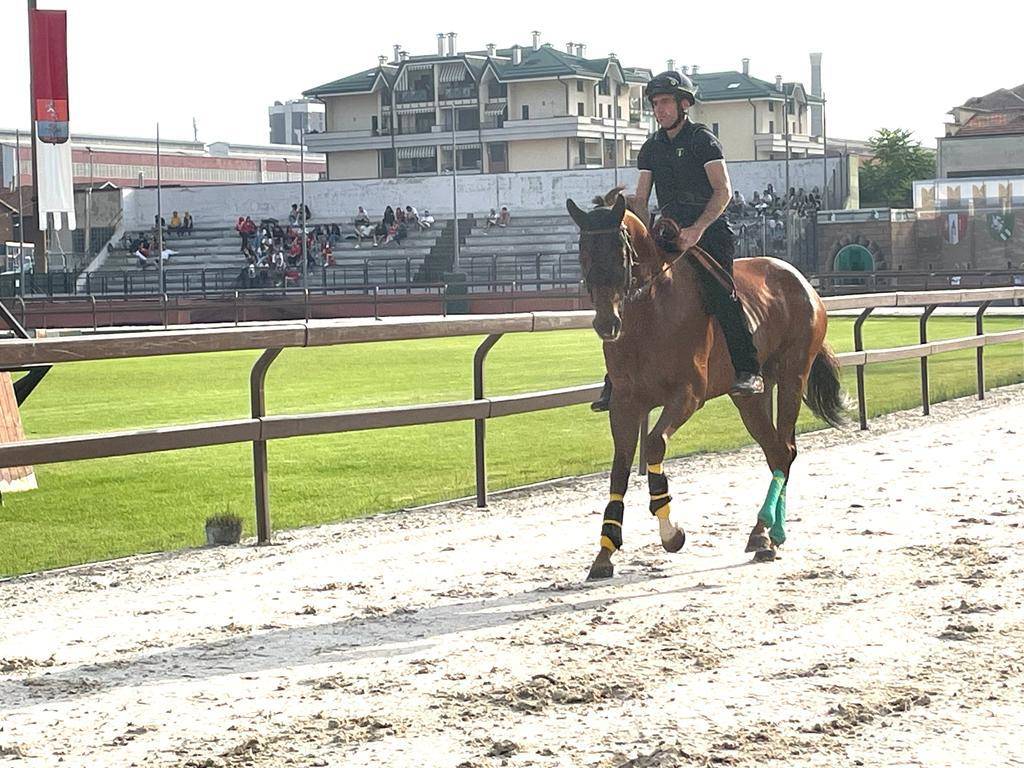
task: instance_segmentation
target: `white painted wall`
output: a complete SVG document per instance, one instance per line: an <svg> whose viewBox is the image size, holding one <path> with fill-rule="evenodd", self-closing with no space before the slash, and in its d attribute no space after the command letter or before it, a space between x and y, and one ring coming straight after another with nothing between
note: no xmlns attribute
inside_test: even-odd
<svg viewBox="0 0 1024 768"><path fill-rule="evenodd" d="M563 210L569 196L581 205L614 187L614 169L534 172L459 176L459 213L485 214L492 207L508 206L514 212ZM418 178L343 180L308 182L304 192L315 222L348 220L362 204L372 216L379 216L387 205L400 202L450 217L452 210L452 180L449 175ZM169 188L162 191L162 205L166 219L172 210L190 210L198 228L232 226L239 215L286 219L292 203L301 199L298 181L276 183ZM729 163L733 186L749 198L755 189L762 190L771 181L780 191L784 183L784 160ZM156 189L121 189L125 228L133 231L151 226L156 208ZM809 189L821 185L823 174L822 159L790 161L791 186ZM635 189L638 171L632 168L619 168L619 183ZM839 167L840 158L829 158L830 174Z"/></svg>

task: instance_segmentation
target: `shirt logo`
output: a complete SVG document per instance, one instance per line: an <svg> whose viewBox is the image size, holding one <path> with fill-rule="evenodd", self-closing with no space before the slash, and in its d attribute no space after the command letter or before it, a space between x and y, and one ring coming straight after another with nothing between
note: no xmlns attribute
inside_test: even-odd
<svg viewBox="0 0 1024 768"><path fill-rule="evenodd" d="M677 157L681 157L680 158L684 156L684 148L677 148L676 151Z"/></svg>

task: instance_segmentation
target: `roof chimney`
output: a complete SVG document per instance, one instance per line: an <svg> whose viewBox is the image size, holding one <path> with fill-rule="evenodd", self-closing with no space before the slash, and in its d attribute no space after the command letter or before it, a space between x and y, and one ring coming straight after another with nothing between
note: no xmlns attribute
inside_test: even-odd
<svg viewBox="0 0 1024 768"><path fill-rule="evenodd" d="M444 33L437 33L437 56L444 56L445 50L445 45L444 40L445 36Z"/></svg>
<svg viewBox="0 0 1024 768"><path fill-rule="evenodd" d="M689 65L683 65L682 64L681 69L682 74L687 75L689 74Z"/></svg>
<svg viewBox="0 0 1024 768"><path fill-rule="evenodd" d="M522 63L522 48L518 45L514 45L512 48L512 61L513 65L518 65Z"/></svg>
<svg viewBox="0 0 1024 768"><path fill-rule="evenodd" d="M783 83L781 74L777 74L775 80L775 87L777 91L782 92L783 90Z"/></svg>
<svg viewBox="0 0 1024 768"><path fill-rule="evenodd" d="M749 77L749 69L750 59L745 57L741 59L742 63L742 74Z"/></svg>
<svg viewBox="0 0 1024 768"><path fill-rule="evenodd" d="M399 53L400 62L401 61L403 62L408 61L409 57L409 53L407 51L403 50Z"/></svg>
<svg viewBox="0 0 1024 768"><path fill-rule="evenodd" d="M397 63L400 59L401 45L396 43L393 47L394 56L393 54L393 61Z"/></svg>
<svg viewBox="0 0 1024 768"><path fill-rule="evenodd" d="M488 43L486 47L487 47L487 52L489 57L494 57L496 53L496 45L492 43Z"/></svg>
<svg viewBox="0 0 1024 768"><path fill-rule="evenodd" d="M575 54L575 43L571 42L566 42L566 53L573 55Z"/></svg>
<svg viewBox="0 0 1024 768"><path fill-rule="evenodd" d="M533 50L539 50L540 46L540 40L541 32L534 30L532 34L533 43L532 44Z"/></svg>
<svg viewBox="0 0 1024 768"><path fill-rule="evenodd" d="M577 50L576 55L582 58L584 58L586 54L586 44L577 44Z"/></svg>
<svg viewBox="0 0 1024 768"><path fill-rule="evenodd" d="M668 59L666 62L666 71L675 71L676 67L676 63L674 59Z"/></svg>
<svg viewBox="0 0 1024 768"><path fill-rule="evenodd" d="M378 64L381 68L382 67L386 64L387 60L387 57L383 55L379 55L381 56L378 56Z"/></svg>
<svg viewBox="0 0 1024 768"><path fill-rule="evenodd" d="M699 69L699 65L697 64L693 64L691 70L693 75L699 74L698 73Z"/></svg>
<svg viewBox="0 0 1024 768"><path fill-rule="evenodd" d="M821 67L822 53L818 52L810 53L811 71L811 94L819 97L822 95L821 86Z"/></svg>
<svg viewBox="0 0 1024 768"><path fill-rule="evenodd" d="M456 56L456 33L452 32L448 32L448 56Z"/></svg>

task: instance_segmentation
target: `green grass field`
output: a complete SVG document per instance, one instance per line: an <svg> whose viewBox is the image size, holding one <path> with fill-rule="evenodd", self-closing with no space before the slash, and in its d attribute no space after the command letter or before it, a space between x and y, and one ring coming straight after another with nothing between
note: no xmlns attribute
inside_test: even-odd
<svg viewBox="0 0 1024 768"><path fill-rule="evenodd" d="M243 514L248 536L254 528L250 444L227 446L36 467L39 490L6 496L0 512L0 576L138 553L194 546L204 543L203 522L208 515L229 510ZM271 508L274 529L337 521L362 514L468 495L473 492L473 428L469 422L276 441L270 444ZM70 435L248 416L248 373L258 354L247 352L57 365L21 409L28 437ZM266 381L269 414L313 412L471 398L472 356L480 338L453 339L284 351ZM580 406L490 421L488 428L489 486L493 490L555 477L606 470L612 450L607 420ZM599 381L603 371L600 343L589 330L505 336L488 357L487 382L490 394L506 394ZM669 455L732 449L751 441L727 398L709 403L672 441ZM867 382L871 415L919 405L918 362L914 360L868 367ZM968 394L975 387L974 350L933 357L930 362L932 401ZM877 348L916 343L918 326L915 318L870 319L864 330L867 347ZM1020 343L986 350L989 387L1024 381L1024 357ZM934 317L928 326L933 340L973 334L973 318ZM832 318L828 337L838 352L852 349L852 318ZM1022 328L1022 318L989 318L987 331ZM801 431L823 426L804 409ZM855 392L852 369L845 376L848 391Z"/></svg>

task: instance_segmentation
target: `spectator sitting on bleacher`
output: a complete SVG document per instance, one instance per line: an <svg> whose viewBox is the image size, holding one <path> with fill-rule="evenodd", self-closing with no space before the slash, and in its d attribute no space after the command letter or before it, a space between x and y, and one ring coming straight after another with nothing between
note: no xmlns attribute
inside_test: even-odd
<svg viewBox="0 0 1024 768"><path fill-rule="evenodd" d="M486 219L486 227L485 232L490 229L498 225L498 215L495 209L491 208L489 213Z"/></svg>
<svg viewBox="0 0 1024 768"><path fill-rule="evenodd" d="M416 208L412 206L406 206L405 211L405 217L406 223L410 225L414 223L418 224L419 216L418 212Z"/></svg>
<svg viewBox="0 0 1024 768"><path fill-rule="evenodd" d="M322 263L323 267L331 267L335 266L335 261L333 255L333 250L329 241L325 240L322 244L321 257L322 255Z"/></svg>
<svg viewBox="0 0 1024 768"><path fill-rule="evenodd" d="M337 222L330 225L328 232L328 239L332 247L336 247L340 242L342 238L341 230ZM369 220L367 219L366 223L369 224Z"/></svg>
<svg viewBox="0 0 1024 768"><path fill-rule="evenodd" d="M173 211L168 230L169 233L180 236L182 229L182 222L177 211Z"/></svg>
<svg viewBox="0 0 1024 768"><path fill-rule="evenodd" d="M406 220L406 211L400 205L395 207L395 218L396 222L400 223L404 223Z"/></svg>
<svg viewBox="0 0 1024 768"><path fill-rule="evenodd" d="M504 228L508 226L510 222L510 212L506 206L502 206L497 222L497 226Z"/></svg>
<svg viewBox="0 0 1024 768"><path fill-rule="evenodd" d="M382 222L385 228L385 232L395 223L395 213L393 208L389 205L385 209L382 220Z"/></svg>
<svg viewBox="0 0 1024 768"><path fill-rule="evenodd" d="M290 212L288 216L288 221L290 225L294 225L299 223L299 215L298 204L292 204Z"/></svg>
<svg viewBox="0 0 1024 768"><path fill-rule="evenodd" d="M420 229L422 230L431 228L435 222L435 219L426 208L418 219L417 223Z"/></svg>
<svg viewBox="0 0 1024 768"><path fill-rule="evenodd" d="M183 219L183 233L190 236L192 233L194 225L193 218L189 211L185 211Z"/></svg>
<svg viewBox="0 0 1024 768"><path fill-rule="evenodd" d="M355 248L360 249L363 239L372 240L375 247L377 243L375 232L375 227L367 221L363 223L357 222L354 228L357 240Z"/></svg>
<svg viewBox="0 0 1024 768"><path fill-rule="evenodd" d="M363 206L359 206L354 221L354 225L357 227L361 225L367 225L371 224L371 221Z"/></svg>

